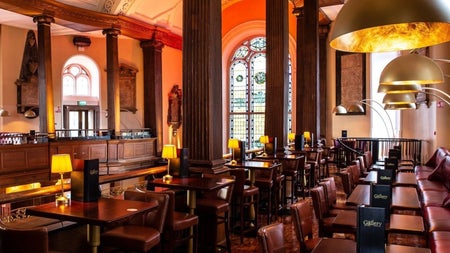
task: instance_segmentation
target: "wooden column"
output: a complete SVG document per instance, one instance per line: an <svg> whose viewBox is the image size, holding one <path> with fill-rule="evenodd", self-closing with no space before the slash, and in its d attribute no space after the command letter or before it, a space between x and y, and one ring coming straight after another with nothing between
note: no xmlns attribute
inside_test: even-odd
<svg viewBox="0 0 450 253"><path fill-rule="evenodd" d="M113 137L117 137L120 136L120 93L119 80L120 76L119 74L118 51L118 35L120 34L120 30L116 28L104 29L102 34L106 35L106 49L107 71L107 98L108 120L108 129L112 131Z"/></svg>
<svg viewBox="0 0 450 253"><path fill-rule="evenodd" d="M222 146L223 131L222 108L222 71L221 16L221 0L184 0L183 5L183 107L182 139L183 147L188 148L189 152L190 167L193 171L197 169L217 173L221 170L224 163Z"/></svg>
<svg viewBox="0 0 450 253"><path fill-rule="evenodd" d="M143 52L143 67L144 71L143 75L144 81L144 128L151 128L153 136L156 136L157 140L157 154L161 154L163 143L163 124L162 103L163 105L162 96L162 49L164 45L162 42L154 40L140 42Z"/></svg>
<svg viewBox="0 0 450 253"><path fill-rule="evenodd" d="M53 17L46 15L41 15L33 18L33 20L37 25L38 34L37 37L39 63L38 70L39 70L38 79L39 107L39 131L42 133L48 133L48 138L53 140L56 136L55 131L54 106L53 83L52 77L51 36L50 24L55 21Z"/></svg>
<svg viewBox="0 0 450 253"><path fill-rule="evenodd" d="M305 1L304 7L296 11L299 14L297 18L298 25L297 44L298 55L297 62L297 96L296 133L300 134L305 131L309 131L314 134L314 140L320 135L320 103L319 99L320 95L319 84L319 63L318 15L319 7L318 0Z"/></svg>
<svg viewBox="0 0 450 253"><path fill-rule="evenodd" d="M329 25L320 25L319 28L319 77L320 89L319 93L320 115L319 126L320 124L320 135L322 136L317 135L317 139L322 137L326 138L326 131L327 121L326 108L327 98L329 94L327 91L327 47L328 43L327 39L329 31Z"/></svg>
<svg viewBox="0 0 450 253"><path fill-rule="evenodd" d="M272 137L277 137L278 142L276 147L281 148L287 145L288 117L288 90L289 74L288 43L288 1L270 0L266 0L266 37L267 41L266 62L266 89L265 128L265 134Z"/></svg>

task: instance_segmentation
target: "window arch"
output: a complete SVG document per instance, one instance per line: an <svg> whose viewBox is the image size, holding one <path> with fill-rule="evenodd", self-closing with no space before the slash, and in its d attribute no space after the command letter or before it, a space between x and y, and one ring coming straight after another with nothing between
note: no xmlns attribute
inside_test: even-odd
<svg viewBox="0 0 450 253"><path fill-rule="evenodd" d="M229 72L229 128L230 138L234 138L245 141L249 149L261 147L261 143L259 143L259 137L264 134L265 110L266 84L266 38L261 36L252 38L241 43L231 56ZM288 110L289 114L288 119L289 130L291 129L292 95L291 74L289 74L289 105ZM291 73L291 64L289 60L289 73Z"/></svg>
<svg viewBox="0 0 450 253"><path fill-rule="evenodd" d="M83 66L79 64L70 64L64 68L63 73L63 96L67 97L68 96L86 96L90 97L92 92L91 83L91 76L88 70Z"/></svg>

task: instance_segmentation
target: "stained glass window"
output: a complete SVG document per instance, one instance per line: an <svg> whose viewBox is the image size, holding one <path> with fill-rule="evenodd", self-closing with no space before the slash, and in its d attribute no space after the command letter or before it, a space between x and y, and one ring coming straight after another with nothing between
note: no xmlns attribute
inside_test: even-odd
<svg viewBox="0 0 450 253"><path fill-rule="evenodd" d="M229 81L230 93L229 118L230 138L235 138L246 142L249 149L263 147L259 141L259 137L264 134L265 110L266 84L266 41L265 37L257 37L252 39L245 41L237 48L232 57L230 66ZM289 118L289 132L291 128L292 97L291 80L291 67L289 61Z"/></svg>

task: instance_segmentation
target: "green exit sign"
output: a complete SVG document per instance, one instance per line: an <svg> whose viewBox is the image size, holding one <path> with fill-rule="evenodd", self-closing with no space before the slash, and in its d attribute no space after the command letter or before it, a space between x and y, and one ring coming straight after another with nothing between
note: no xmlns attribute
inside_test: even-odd
<svg viewBox="0 0 450 253"><path fill-rule="evenodd" d="M77 105L79 106L83 106L87 105L87 102L85 101L77 101Z"/></svg>

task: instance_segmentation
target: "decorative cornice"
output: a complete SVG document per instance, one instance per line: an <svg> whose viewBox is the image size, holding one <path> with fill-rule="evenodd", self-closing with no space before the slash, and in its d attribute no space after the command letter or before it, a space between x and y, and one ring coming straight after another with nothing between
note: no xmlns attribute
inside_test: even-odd
<svg viewBox="0 0 450 253"><path fill-rule="evenodd" d="M72 6L57 2L53 0L0 0L0 8L28 16L33 17L48 13L52 13L56 23L63 26L82 32L99 31L110 28L120 27L121 34L128 37L142 41L154 38L156 29L158 31L158 36L162 36L161 40L166 45L181 50L181 36L174 34L168 30L160 27L143 22L139 20L121 15L114 15L97 12ZM122 10L125 5L129 5L133 0L123 2Z"/></svg>

